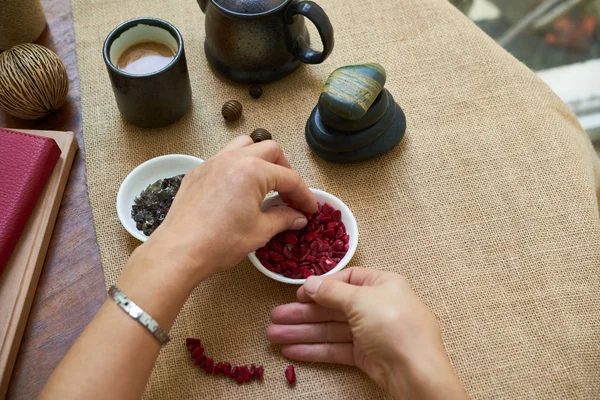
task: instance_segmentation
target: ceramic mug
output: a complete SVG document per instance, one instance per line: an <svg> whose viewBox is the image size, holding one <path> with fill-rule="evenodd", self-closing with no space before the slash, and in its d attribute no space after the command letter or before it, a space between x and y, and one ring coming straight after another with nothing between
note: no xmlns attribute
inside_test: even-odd
<svg viewBox="0 0 600 400"><path fill-rule="evenodd" d="M168 125L180 119L190 109L192 98L191 87L182 37L180 33L172 24L157 18L139 18L122 23L116 27L106 38L103 49L104 60L108 71L119 111L126 120L135 125L146 128L156 128ZM118 68L118 59L121 53L128 47L143 41L160 42L171 47L175 54L173 59L164 68L145 74L133 74L125 72Z"/></svg>
<svg viewBox="0 0 600 400"><path fill-rule="evenodd" d="M247 83L262 83L277 80L289 74L303 63L314 64L322 63L332 52L334 45L333 28L328 17L321 7L312 1L283 0L275 2L271 1L273 8L253 10L226 8L226 0L198 0L200 7L205 14L205 54L210 64L218 71L235 81ZM320 52L310 48L310 41L304 17L312 21L319 32L324 49ZM245 3L237 0L232 5ZM261 4L260 0L253 4ZM262 0L262 4L269 3Z"/></svg>

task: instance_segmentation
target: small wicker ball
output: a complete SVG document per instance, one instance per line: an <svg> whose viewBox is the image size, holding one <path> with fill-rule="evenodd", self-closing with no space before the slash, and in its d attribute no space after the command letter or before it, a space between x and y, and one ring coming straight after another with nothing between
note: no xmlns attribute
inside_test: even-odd
<svg viewBox="0 0 600 400"><path fill-rule="evenodd" d="M230 100L225 103L222 108L222 115L226 121L231 122L237 121L241 117L243 109L242 104L235 100Z"/></svg>
<svg viewBox="0 0 600 400"><path fill-rule="evenodd" d="M254 143L258 143L267 140L272 140L272 136L270 132L265 129L261 128L259 128L252 132L250 136Z"/></svg>
<svg viewBox="0 0 600 400"><path fill-rule="evenodd" d="M0 107L10 114L18 118L30 120L42 118L53 112L63 105L68 94L69 82L66 69L60 58L52 51L42 46L34 44L20 44L0 54Z"/></svg>

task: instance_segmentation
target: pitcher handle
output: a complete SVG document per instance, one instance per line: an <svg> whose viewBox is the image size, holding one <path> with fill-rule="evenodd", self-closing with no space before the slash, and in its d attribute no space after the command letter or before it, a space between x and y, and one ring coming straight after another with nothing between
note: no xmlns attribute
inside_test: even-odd
<svg viewBox="0 0 600 400"><path fill-rule="evenodd" d="M292 24L294 15L302 15L308 18L316 27L320 35L323 46L323 51L317 51L309 47L304 37L301 35L293 39L292 52L296 58L305 63L312 64L319 64L325 61L333 50L334 44L334 35L333 28L327 15L321 7L312 1L301 1L292 3L286 12L286 19L288 24Z"/></svg>
<svg viewBox="0 0 600 400"><path fill-rule="evenodd" d="M198 3L203 13L207 12L206 11L208 0L197 0Z"/></svg>

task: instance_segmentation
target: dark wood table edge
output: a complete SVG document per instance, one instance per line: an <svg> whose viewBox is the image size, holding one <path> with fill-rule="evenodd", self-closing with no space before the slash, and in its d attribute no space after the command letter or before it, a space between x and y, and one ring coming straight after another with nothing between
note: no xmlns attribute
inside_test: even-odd
<svg viewBox="0 0 600 400"><path fill-rule="evenodd" d="M49 48L58 54L67 68L70 84L69 96L65 105L54 114L37 121L24 121L11 117L0 110L0 127L12 128L72 131L76 134L79 150L76 155L61 205L46 258L11 378L7 399L31 399L37 397L50 375L78 336L95 314L106 297L104 278L101 267L101 261L87 192L79 83L71 7L70 0L42 0L48 23L46 30L36 42Z"/></svg>

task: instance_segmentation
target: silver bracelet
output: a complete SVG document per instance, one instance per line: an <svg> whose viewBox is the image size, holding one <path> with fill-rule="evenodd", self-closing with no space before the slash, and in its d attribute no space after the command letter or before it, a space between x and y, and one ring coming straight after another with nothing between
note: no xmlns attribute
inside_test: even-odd
<svg viewBox="0 0 600 400"><path fill-rule="evenodd" d="M170 341L170 337L149 314L145 312L138 306L120 291L114 284L108 291L108 295L114 300L116 304L130 316L136 320L150 332L158 341L161 345L165 345Z"/></svg>

